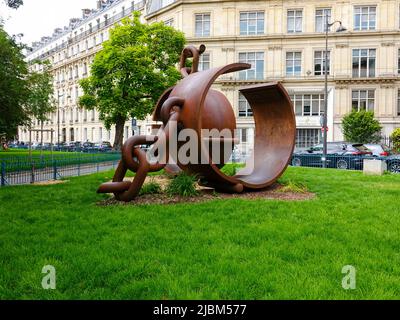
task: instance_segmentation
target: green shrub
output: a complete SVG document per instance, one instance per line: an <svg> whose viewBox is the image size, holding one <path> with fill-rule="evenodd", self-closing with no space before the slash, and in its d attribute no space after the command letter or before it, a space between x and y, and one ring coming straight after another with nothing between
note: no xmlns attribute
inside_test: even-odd
<svg viewBox="0 0 400 320"><path fill-rule="evenodd" d="M398 128L394 130L390 137L391 137L393 144L393 149L394 147L395 151L400 152L400 128Z"/></svg>
<svg viewBox="0 0 400 320"><path fill-rule="evenodd" d="M237 163L230 163L228 164L227 164L221 169L222 173L223 173L228 176L232 176L236 175L237 171L245 166L243 165L245 164Z"/></svg>
<svg viewBox="0 0 400 320"><path fill-rule="evenodd" d="M187 197L194 196L198 194L198 192L196 189L197 176L195 175L191 175L183 171L182 171L173 179L172 179L167 187L166 192L170 195L178 195Z"/></svg>
<svg viewBox="0 0 400 320"><path fill-rule="evenodd" d="M308 191L308 189L304 184L291 181L291 180L290 180L282 183L283 187L277 190L280 192L284 192L303 193L307 193Z"/></svg>
<svg viewBox="0 0 400 320"><path fill-rule="evenodd" d="M155 181L151 181L149 182L144 184L141 189L139 194L141 195L150 194L157 194L161 193L162 189L160 185L156 182Z"/></svg>
<svg viewBox="0 0 400 320"><path fill-rule="evenodd" d="M381 137L381 131L382 127L379 122L379 121L374 118L374 112L362 110L358 111L353 110L353 111L343 117L342 124L342 131L346 141L350 141L356 143L375 143L380 141Z"/></svg>

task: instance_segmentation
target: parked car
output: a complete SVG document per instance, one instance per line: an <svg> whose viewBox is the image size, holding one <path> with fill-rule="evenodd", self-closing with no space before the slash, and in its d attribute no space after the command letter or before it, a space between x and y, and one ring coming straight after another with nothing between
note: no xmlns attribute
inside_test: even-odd
<svg viewBox="0 0 400 320"><path fill-rule="evenodd" d="M67 144L67 150L71 152L80 152L82 148L82 146L81 142L77 141L75 142L71 142Z"/></svg>
<svg viewBox="0 0 400 320"><path fill-rule="evenodd" d="M52 150L53 145L50 143L43 143L43 150L50 151L48 150Z"/></svg>
<svg viewBox="0 0 400 320"><path fill-rule="evenodd" d="M31 145L31 149L34 150L40 150L42 148L42 144L38 142L33 142Z"/></svg>
<svg viewBox="0 0 400 320"><path fill-rule="evenodd" d="M386 161L387 165L387 170L393 173L399 174L400 172L400 154L394 154L386 157L383 159Z"/></svg>
<svg viewBox="0 0 400 320"><path fill-rule="evenodd" d="M110 142L104 141L100 143L96 143L94 146L94 150L98 151L99 152L108 152L112 150L112 146L111 146Z"/></svg>
<svg viewBox="0 0 400 320"><path fill-rule="evenodd" d="M82 145L82 152L93 152L94 150L94 143L90 142L84 142Z"/></svg>
<svg viewBox="0 0 400 320"><path fill-rule="evenodd" d="M54 150L57 151L65 151L67 148L67 146L65 142L59 142L61 143L56 143L54 146Z"/></svg>
<svg viewBox="0 0 400 320"><path fill-rule="evenodd" d="M387 145L383 144L365 144L365 148L366 147L373 152L373 156L380 157L386 157L392 154L392 152L390 148Z"/></svg>
<svg viewBox="0 0 400 320"><path fill-rule="evenodd" d="M357 143L339 142L331 142L327 144L327 160L326 158L327 167L332 168L361 170L363 167L363 160L365 156L372 156L372 152L362 144ZM292 166L299 166L322 167L323 163L322 161L323 151L323 144L319 144L303 151L295 152L292 157Z"/></svg>
<svg viewBox="0 0 400 320"><path fill-rule="evenodd" d="M388 171L394 173L400 173L400 154L394 154L392 150L387 146L383 144L366 144L366 145L373 153L374 157L377 157L382 160L386 161Z"/></svg>

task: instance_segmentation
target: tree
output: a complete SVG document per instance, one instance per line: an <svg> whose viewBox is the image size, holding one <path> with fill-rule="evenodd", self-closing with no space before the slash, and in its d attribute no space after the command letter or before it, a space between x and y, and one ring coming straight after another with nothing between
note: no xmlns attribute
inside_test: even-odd
<svg viewBox="0 0 400 320"><path fill-rule="evenodd" d="M48 120L48 114L55 110L55 101L53 96L54 92L53 83L53 77L51 71L50 72L51 64L47 61L33 61L38 66L40 71L32 71L27 78L28 88L29 89L28 96L27 104L28 110L30 117L35 119L39 121L43 130L44 121ZM41 140L43 137L43 131L41 134Z"/></svg>
<svg viewBox="0 0 400 320"><path fill-rule="evenodd" d="M20 7L22 4L23 6L23 0L5 0L6 5L10 7L11 8L16 9Z"/></svg>
<svg viewBox="0 0 400 320"><path fill-rule="evenodd" d="M371 143L378 142L381 137L381 131L382 127L379 122L379 121L374 118L374 113L370 111L360 110L362 111L356 111L354 110L348 114L344 116L342 123L342 131L347 142L348 141L362 143Z"/></svg>
<svg viewBox="0 0 400 320"><path fill-rule="evenodd" d="M393 148L398 152L400 152L400 128L398 128L394 130L390 137L392 140L393 144Z"/></svg>
<svg viewBox="0 0 400 320"><path fill-rule="evenodd" d="M29 124L29 113L27 112L26 105L29 91L26 79L28 75L28 68L22 53L22 46L17 44L14 38L9 36L0 25L0 113L0 132L6 133L7 137L11 138L16 135L18 126Z"/></svg>
<svg viewBox="0 0 400 320"><path fill-rule="evenodd" d="M184 34L160 22L149 25L140 23L140 13L135 13L133 17L124 19L121 24L113 28L110 33L110 39L103 43L103 49L96 55L91 68L91 77L81 80L80 84L85 94L79 98L79 105L89 110L96 108L107 129L114 125L116 129L114 143L115 150L122 147L124 123L131 118L142 120L152 111L157 100L165 89L175 84L181 76L175 66L183 49L185 42Z"/></svg>

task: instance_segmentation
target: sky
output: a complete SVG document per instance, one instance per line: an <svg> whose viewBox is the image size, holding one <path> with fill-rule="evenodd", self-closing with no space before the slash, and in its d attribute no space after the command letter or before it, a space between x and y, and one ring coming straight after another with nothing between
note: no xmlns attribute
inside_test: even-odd
<svg viewBox="0 0 400 320"><path fill-rule="evenodd" d="M21 41L26 44L31 45L32 42L37 41L43 36L51 36L55 28L67 26L70 18L82 16L81 8L96 8L96 0L24 0L24 5L17 9L10 9L5 5L3 0L0 0L0 17L4 18L5 29L10 35L25 34Z"/></svg>

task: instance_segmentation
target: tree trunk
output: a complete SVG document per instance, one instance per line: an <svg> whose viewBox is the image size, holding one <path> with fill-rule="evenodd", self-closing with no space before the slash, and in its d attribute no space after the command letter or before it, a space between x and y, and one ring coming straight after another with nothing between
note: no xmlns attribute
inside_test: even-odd
<svg viewBox="0 0 400 320"><path fill-rule="evenodd" d="M41 139L40 144L41 142L40 152L40 156L42 159L43 153L43 129L44 125L43 121L39 122L41 123Z"/></svg>
<svg viewBox="0 0 400 320"><path fill-rule="evenodd" d="M119 118L116 122L115 127L115 133L114 146L113 146L115 150L121 150L123 142L125 120L125 119L126 118Z"/></svg>

